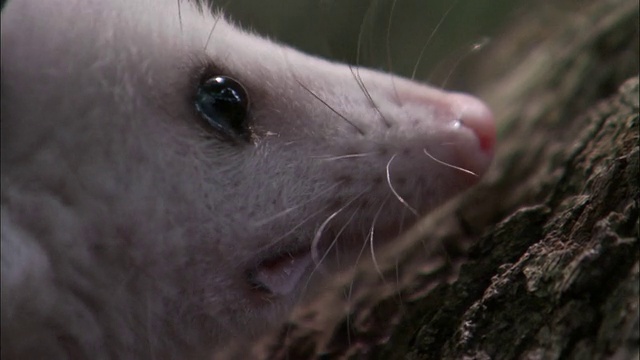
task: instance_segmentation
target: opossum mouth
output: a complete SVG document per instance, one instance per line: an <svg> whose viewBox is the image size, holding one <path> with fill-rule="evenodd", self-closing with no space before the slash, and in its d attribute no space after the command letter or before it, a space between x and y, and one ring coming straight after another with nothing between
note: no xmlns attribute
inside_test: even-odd
<svg viewBox="0 0 640 360"><path fill-rule="evenodd" d="M317 245L315 262L310 244L292 246L270 251L255 262L258 266L253 266L244 273L252 291L261 298L271 298L277 296L286 296L291 294L299 288L305 276L310 277L316 267L331 267L336 264L327 264L326 257L330 251L339 251L347 261L353 252L362 255L364 246L371 246L371 240L367 235L359 235L340 231L336 232L328 230L321 238ZM399 235L399 227L392 226L377 230L376 243L386 243Z"/></svg>
<svg viewBox="0 0 640 360"><path fill-rule="evenodd" d="M247 279L252 289L253 290L267 296L281 296L290 294L296 289L302 278L313 263L310 250L306 248L282 251L263 259L257 266L246 273Z"/></svg>
<svg viewBox="0 0 640 360"><path fill-rule="evenodd" d="M313 255L311 240L302 243L297 236L287 245L265 252L253 264L244 274L252 291L261 298L270 298L290 295L299 289L305 277L310 277L316 268L329 266L325 258L330 251L337 251L337 247L348 252L352 246L348 243L359 244L353 240L357 237L350 234L340 232L336 233L333 229L326 229L315 245L315 260ZM339 243L346 244L346 248L336 245Z"/></svg>

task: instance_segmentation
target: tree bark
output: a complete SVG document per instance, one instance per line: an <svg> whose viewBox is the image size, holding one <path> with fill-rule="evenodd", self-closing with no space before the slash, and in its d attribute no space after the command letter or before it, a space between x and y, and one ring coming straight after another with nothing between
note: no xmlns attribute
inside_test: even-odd
<svg viewBox="0 0 640 360"><path fill-rule="evenodd" d="M640 334L638 311L640 261L638 197L639 193L638 98L638 1L608 0L589 2L565 2L560 12L543 7L513 26L485 55L486 63L475 68L476 82L487 84L477 92L493 106L499 121L500 142L494 167L478 187L423 220L395 243L383 260L383 277L369 264L364 265L297 310L292 320L278 333L264 339L251 351L255 359L638 359Z"/></svg>

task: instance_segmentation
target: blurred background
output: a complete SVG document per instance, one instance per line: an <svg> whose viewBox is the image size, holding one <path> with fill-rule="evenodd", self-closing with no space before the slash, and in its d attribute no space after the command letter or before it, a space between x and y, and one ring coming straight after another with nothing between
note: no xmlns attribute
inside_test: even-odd
<svg viewBox="0 0 640 360"><path fill-rule="evenodd" d="M490 42L508 23L514 21L524 10L524 0L229 0L225 2L215 1L215 6L221 7L228 16L245 27L311 54L344 62L393 72L408 77L415 73L415 78L437 86L455 90L467 90L470 86L465 73L472 71L474 61L483 55L483 49L473 51L474 45Z"/></svg>

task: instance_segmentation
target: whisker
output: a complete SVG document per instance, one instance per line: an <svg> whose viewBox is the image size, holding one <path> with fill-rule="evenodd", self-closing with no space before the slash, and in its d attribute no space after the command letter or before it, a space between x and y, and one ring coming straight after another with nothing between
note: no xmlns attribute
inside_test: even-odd
<svg viewBox="0 0 640 360"><path fill-rule="evenodd" d="M358 131L360 135L365 135L365 132L354 123L330 105L318 95L301 82L296 75L288 59L286 52L282 51L282 54L285 62L289 65L288 68L292 69L291 74L293 78L301 87L324 105L335 114L352 126Z"/></svg>
<svg viewBox="0 0 640 360"><path fill-rule="evenodd" d="M175 0L177 1L178 11L179 21L181 34L183 31L183 25L181 13L181 8L180 1L182 0Z"/></svg>
<svg viewBox="0 0 640 360"><path fill-rule="evenodd" d="M430 158L436 162L440 164L460 171L469 174L473 176L477 177L479 176L475 173L469 170L450 164L447 163L438 159L433 156L425 149L423 149L424 153Z"/></svg>
<svg viewBox="0 0 640 360"><path fill-rule="evenodd" d="M341 228L334 238L330 245L329 246L325 251L323 255L319 260L315 267L310 276L316 271L317 271L324 260L328 255L332 249L337 243L339 236L343 233L346 228L352 221L359 209L358 207L353 213L348 220Z"/></svg>
<svg viewBox="0 0 640 360"><path fill-rule="evenodd" d="M315 265L314 269L310 272L306 282L301 291L298 299L302 299L307 289L309 284L312 277L320 268L322 262L330 252L330 251L335 245L339 236L346 228L351 222L361 207L357 207L352 214L348 220L341 228L326 251L323 256ZM355 197L352 201L353 201L363 194L364 192ZM340 211L344 209L343 207Z"/></svg>
<svg viewBox="0 0 640 360"><path fill-rule="evenodd" d="M269 243L265 245L264 245L262 249L265 249L276 244L281 241L283 241L300 227L305 224L305 223L327 209L331 205L326 205L313 213L299 223L293 227L287 232L281 236L273 240ZM259 248L258 251L260 250Z"/></svg>
<svg viewBox="0 0 640 360"><path fill-rule="evenodd" d="M373 223L371 228L365 239L358 255L354 264L354 268L357 268L360 260L364 252L367 247L368 239L373 236L373 227L380 213L382 208L390 196L387 196L382 203L378 211L374 217ZM347 301L350 301L352 294L354 282L355 278L352 278L349 288ZM374 263L379 274L382 276L381 272L374 255L372 249L372 255ZM384 282L384 278L383 279Z"/></svg>
<svg viewBox="0 0 640 360"><path fill-rule="evenodd" d="M378 113L387 127L390 127L390 124L387 119L383 116L378 107L373 100L362 79L359 72L360 62L361 49L364 32L365 22L368 16L373 13L373 4L376 2L371 2L366 12L360 25L357 48L356 49L356 69L355 74L353 68L350 64L349 68L353 76L360 88L367 98L372 106Z"/></svg>
<svg viewBox="0 0 640 360"><path fill-rule="evenodd" d="M386 166L386 177L388 185L390 189L397 199L408 209L417 217L419 216L418 212L405 201L397 192L394 188L391 182L390 175L390 165L391 163L397 155L398 154L394 154L390 159Z"/></svg>
<svg viewBox="0 0 640 360"><path fill-rule="evenodd" d="M355 216L361 207L357 207L354 211L346 223L342 227L339 231L334 238L332 242L325 252L323 256L320 260L316 265L309 275L299 297L300 300L308 288L308 286L312 277L320 268L322 262L330 252L337 242L338 239L341 234L352 221ZM349 328L349 315L347 312L347 328ZM348 342L351 336L348 333Z"/></svg>
<svg viewBox="0 0 640 360"><path fill-rule="evenodd" d="M410 79L413 80L415 79L415 76L420 63L422 60L424 53L426 49L444 21L453 8L455 7L458 1L455 0L451 6L445 12L436 26L432 31L430 35L425 43L422 47L415 65L414 66Z"/></svg>
<svg viewBox="0 0 640 360"><path fill-rule="evenodd" d="M351 322L350 318L351 306L349 303L348 293L345 293L346 289L342 289L345 297L346 302L347 300L346 319L347 343L350 347L351 345Z"/></svg>
<svg viewBox="0 0 640 360"><path fill-rule="evenodd" d="M309 158L311 158L330 161L343 159L364 157L373 155L376 154L372 152L370 153L350 154L338 156L331 156L327 155L317 156L312 156Z"/></svg>
<svg viewBox="0 0 640 360"><path fill-rule="evenodd" d="M311 251L312 258L317 268L320 264L318 257L318 251L317 249L320 238L324 229L329 223L332 219L336 217L340 212L346 208L346 206L338 210L332 214L322 223L320 227L316 232L314 238L312 242Z"/></svg>
<svg viewBox="0 0 640 360"><path fill-rule="evenodd" d="M209 33L203 50L205 50L206 51L208 47L214 31L218 23L222 16L221 14L218 14L214 23Z"/></svg>
<svg viewBox="0 0 640 360"><path fill-rule="evenodd" d="M397 1L398 0L394 0L391 7L387 26L386 41L387 62L389 74L390 74L392 86L396 98L399 102L399 97L396 86L395 82L395 78L393 73L393 69L391 55L390 35L392 26L392 21L393 15Z"/></svg>
<svg viewBox="0 0 640 360"><path fill-rule="evenodd" d="M368 239L370 246L370 250L373 264L376 270L380 276L383 281L385 280L381 270L375 256L373 238L374 240L374 228L381 211L389 197L388 195L382 203L373 219L371 227L369 233Z"/></svg>
<svg viewBox="0 0 640 360"><path fill-rule="evenodd" d="M295 81L304 89L309 93L315 98L323 104L334 113L337 115L356 129L360 134L361 135L365 135L365 132L354 123L339 112L331 106L324 100L317 95L313 91L303 84L294 76Z"/></svg>
<svg viewBox="0 0 640 360"><path fill-rule="evenodd" d="M402 294L400 288L400 283L399 264L399 256L397 256L395 260L395 266L396 284L397 294L401 305L403 303Z"/></svg>
<svg viewBox="0 0 640 360"><path fill-rule="evenodd" d="M490 42L490 38L484 37L479 41L473 44L472 45L470 50L464 54L456 61L451 69L442 83L440 87L444 89L448 81L457 68L459 64L471 54L480 50L484 47Z"/></svg>
<svg viewBox="0 0 640 360"><path fill-rule="evenodd" d="M389 127L392 125L390 123L382 113L377 105L374 101L370 93L366 87L362 78L359 72L359 67L356 68L355 73L353 67L349 64L349 68L356 82L365 96L368 100L370 104L376 111L380 116L387 127Z"/></svg>
<svg viewBox="0 0 640 360"><path fill-rule="evenodd" d="M302 203L289 208L273 215L264 219L257 221L251 223L252 226L258 227L263 226L270 222L291 212L298 209L303 206L315 200L325 194L331 190L335 189L339 184L336 183L319 192L319 193L308 199Z"/></svg>
<svg viewBox="0 0 640 360"><path fill-rule="evenodd" d="M361 258L364 253L364 252L367 247L367 242L365 237L365 241L363 241L363 244L358 255L354 264L354 268L358 268L357 267ZM347 301L350 302L353 290L353 287L355 279L356 278L352 277L349 288Z"/></svg>
<svg viewBox="0 0 640 360"><path fill-rule="evenodd" d="M406 209L403 209L402 213L401 213L397 236L399 237L400 235L404 233L405 222L406 218Z"/></svg>
<svg viewBox="0 0 640 360"><path fill-rule="evenodd" d="M366 21L369 16L372 16L373 5L375 4L375 1L371 1L368 6L366 11L365 12L362 20L360 26L358 36L358 40L356 48L356 66L360 66L360 59L361 49L363 41L364 30Z"/></svg>
<svg viewBox="0 0 640 360"><path fill-rule="evenodd" d="M365 192L361 192L361 193L348 202L341 208L332 214L321 224L319 228L316 232L313 240L311 246L311 252L312 258L317 268L320 264L321 260L324 260L328 251L324 253L326 254L318 261L318 246L322 233L324 229L330 222L334 218L362 195ZM331 247L337 239L337 235L333 243L332 241ZM344 230L344 226L340 231L340 233Z"/></svg>

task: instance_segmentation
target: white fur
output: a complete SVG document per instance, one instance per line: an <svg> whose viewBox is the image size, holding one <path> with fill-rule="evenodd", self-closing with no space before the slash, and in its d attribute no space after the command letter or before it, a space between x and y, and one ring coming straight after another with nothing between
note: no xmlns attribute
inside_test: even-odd
<svg viewBox="0 0 640 360"><path fill-rule="evenodd" d="M257 334L282 320L298 299L303 283L292 294L261 300L248 289L246 272L270 254L311 242L320 224L350 201L357 199L330 222L333 235L356 213L344 232L340 250L351 254L358 251L379 208L384 209L375 225L381 236L392 237L403 219L406 225L414 220L410 212L391 192L386 181L386 165L394 154L390 169L393 187L412 207L423 213L475 182L475 178L424 157L423 148L441 160L482 174L491 157L480 150L474 132L455 123L474 102L399 78L363 69L359 72L383 118L364 95L348 67L313 58L245 32L185 2L145 0L10 0L2 12L2 269L2 359L44 358L131 359L136 358L181 359L206 357L212 349L232 337ZM215 136L202 125L192 101L198 74L206 62L245 85L251 98L252 144L235 144ZM364 134L322 104L299 84L303 84L353 122ZM359 152L368 156L330 159Z"/></svg>

